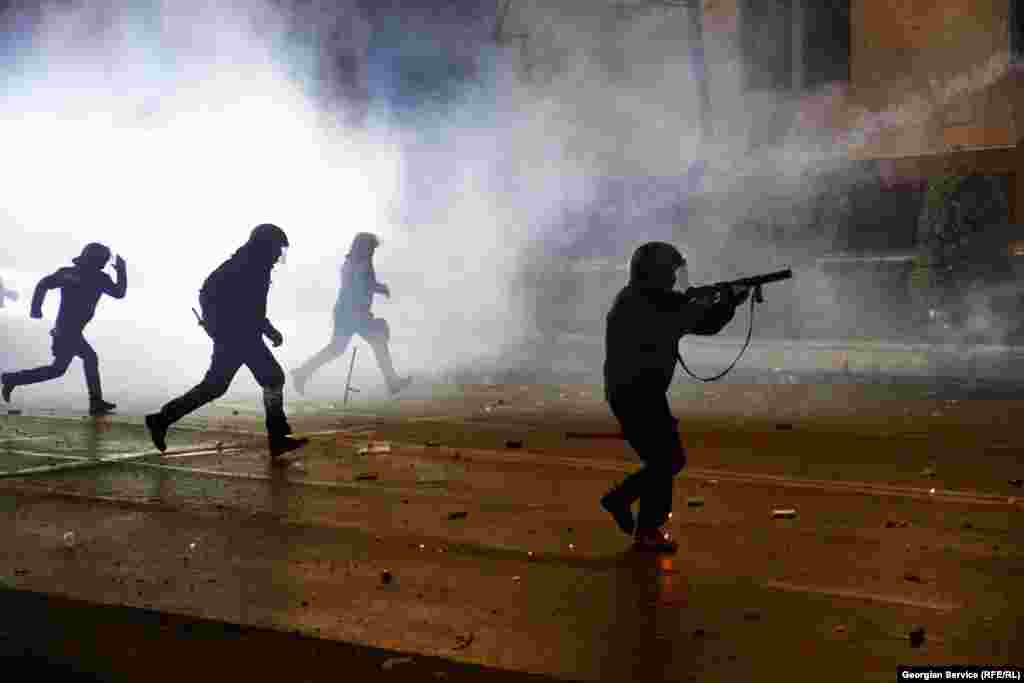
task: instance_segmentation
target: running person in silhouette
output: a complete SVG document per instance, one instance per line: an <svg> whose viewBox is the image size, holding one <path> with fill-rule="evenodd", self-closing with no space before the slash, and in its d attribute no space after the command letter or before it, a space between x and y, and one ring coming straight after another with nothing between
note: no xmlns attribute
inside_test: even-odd
<svg viewBox="0 0 1024 683"><path fill-rule="evenodd" d="M249 240L207 278L200 292L200 301L203 312L202 324L214 343L210 366L202 381L183 395L165 404L158 413L147 415L145 421L155 446L162 452L166 450L166 437L169 427L181 418L226 393L235 374L245 364L262 387L270 454L274 458L304 445L309 439L293 439L283 408L284 372L262 339L264 335L277 347L283 343L283 336L265 317L272 270L290 244L283 230L274 224L262 224L253 229Z"/></svg>
<svg viewBox="0 0 1024 683"><path fill-rule="evenodd" d="M117 405L103 401L97 354L84 336L84 329L94 316L99 300L104 293L120 300L125 297L127 286L125 262L119 255L114 264L117 277L116 283L103 271L111 257L110 249L98 242L85 245L80 255L72 260L73 266L64 267L45 277L37 284L31 304L30 316L39 320L43 317L42 308L47 292L53 289L61 289L61 301L55 326L51 331L53 362L49 365L0 375L0 393L5 401L10 402L13 388L47 381L63 376L75 356L82 358L89 397L89 414L96 416L109 414Z"/></svg>
<svg viewBox="0 0 1024 683"><path fill-rule="evenodd" d="M386 285L377 281L372 259L379 242L376 235L364 232L356 235L341 270L341 285L334 311L334 328L332 338L324 348L291 373L297 391L304 395L306 383L321 367L343 355L353 335L358 334L369 343L392 396L411 385L411 378L398 376L394 368L389 348L390 328L384 319L374 317L370 311L374 294L378 293L390 298L390 290Z"/></svg>
<svg viewBox="0 0 1024 683"><path fill-rule="evenodd" d="M672 415L666 394L674 373L680 338L686 334L712 335L720 332L734 316L735 310L750 294L746 287L705 288L682 291L673 290L679 279L683 287L689 284L685 274L686 260L672 244L653 242L639 246L631 258L629 283L616 297L607 318L606 336L605 391L611 410L620 423L625 437L644 464L640 470L630 475L601 499L601 506L611 514L621 530L633 536L636 550L671 553L677 550L677 543L661 528L667 521L671 510L674 478L686 465L686 452L680 442L677 419ZM632 505L639 500L639 517L634 521Z"/></svg>

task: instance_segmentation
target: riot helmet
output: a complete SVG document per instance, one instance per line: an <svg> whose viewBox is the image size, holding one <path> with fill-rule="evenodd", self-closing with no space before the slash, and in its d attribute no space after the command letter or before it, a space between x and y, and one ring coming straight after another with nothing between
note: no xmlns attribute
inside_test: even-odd
<svg viewBox="0 0 1024 683"><path fill-rule="evenodd" d="M643 244L634 251L630 261L630 283L643 287L662 289L672 289L680 277L685 276L686 260L677 248L669 243L661 242L649 242Z"/></svg>
<svg viewBox="0 0 1024 683"><path fill-rule="evenodd" d="M89 243L83 249L80 255L71 261L76 265L85 268L100 270L104 268L110 259L111 255L110 249L104 245L99 243Z"/></svg>
<svg viewBox="0 0 1024 683"><path fill-rule="evenodd" d="M360 232L353 239L348 255L358 259L366 259L370 257L375 249L379 246L379 239L375 234L367 232Z"/></svg>
<svg viewBox="0 0 1024 683"><path fill-rule="evenodd" d="M290 245L286 233L278 225L267 223L255 226L250 235L249 244L259 251L267 254L272 264L285 261L287 249Z"/></svg>

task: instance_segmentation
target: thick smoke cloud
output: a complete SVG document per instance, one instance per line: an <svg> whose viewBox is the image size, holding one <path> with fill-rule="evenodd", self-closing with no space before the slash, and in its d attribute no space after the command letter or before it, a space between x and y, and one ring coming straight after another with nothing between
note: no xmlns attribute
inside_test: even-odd
<svg viewBox="0 0 1024 683"><path fill-rule="evenodd" d="M8 11L7 69L0 104L0 143L5 148L2 273L23 295L4 309L5 367L47 360L47 324L26 320L28 292L40 276L66 263L87 241L104 241L129 261L130 290L127 300L103 302L91 330L109 389L152 403L199 380L209 349L189 310L204 276L241 244L252 225L269 220L286 227L294 246L274 276L270 314L287 338L279 358L292 368L328 341L339 266L355 233L368 230L382 235L376 268L395 296L375 302L375 314L390 320L397 369L428 376L512 352L544 371L562 361L522 350L522 342L537 339L545 320L588 319L592 335L620 281L604 278L602 288L571 283L538 290L536 281L564 269L562 257L575 255L621 265L639 240L672 238L690 254L692 278L707 281L794 265L798 282L770 289L767 320L814 319L820 326L885 312L838 295L832 282L809 266L832 238L845 193L865 180L847 161L847 146L887 128L922 119L947 99L985 86L1005 69L1005 55L880 113L864 112L848 139L837 140L813 119L844 95L833 86L798 100L785 91L745 91L742 60L734 32L709 22L702 55L709 68L714 136L702 141L695 57L688 11L671 3L627 11L584 4L515 3L502 29L513 38L494 44L495 9L482 3L466 12L441 3L395 6L315 2L290 5L185 0L144 4L56 2L40 11ZM339 361L310 385L314 395L336 395L348 365ZM74 395L82 383L76 364L62 381L30 391L39 395ZM364 388L382 384L364 344L355 382ZM236 384L238 393L256 389L248 377Z"/></svg>

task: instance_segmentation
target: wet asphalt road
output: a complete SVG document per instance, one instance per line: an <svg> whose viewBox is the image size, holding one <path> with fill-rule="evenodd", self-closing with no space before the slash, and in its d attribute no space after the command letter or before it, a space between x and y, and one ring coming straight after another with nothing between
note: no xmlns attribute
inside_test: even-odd
<svg viewBox="0 0 1024 683"><path fill-rule="evenodd" d="M518 418L489 397L490 411L400 416L296 419L314 442L287 466L271 466L245 415L172 434L173 455L152 456L138 417L98 422L36 415L6 417L0 436L0 537L0 578L8 588L71 598L62 608L86 632L137 633L180 657L226 638L217 628L262 634L223 645L232 652L284 646L276 640L299 631L319 652L347 642L357 649L337 650L302 673L309 680L323 680L358 650L371 671L407 673L458 676L459 666L481 666L581 680L750 680L777 665L780 653L794 662L796 680L812 680L814 667L832 667L834 680L891 680L899 663L937 662L1003 663L1020 655L1021 616L1012 595L1022 569L1019 505L1002 489L960 479L917 482L856 470L857 478L783 480L741 455L743 445L714 443L691 449L693 466L678 487L673 528L683 547L674 559L635 556L593 502L609 484L634 466L624 445L607 440L540 448L536 432L521 449L456 446L483 421L502 422L510 433ZM180 629L145 626L158 615L220 625L199 643ZM430 424L438 445L401 437L395 424ZM791 434L751 435L759 457L767 459ZM39 636L70 662L90 662L63 641ZM770 520L769 510L784 504L800 510L797 520ZM102 658L106 677L125 676L130 664ZM922 624L930 636L923 647L908 646L907 633ZM358 452L369 442L386 441L389 452ZM1013 450L998 466L1010 472L1018 459ZM270 671L252 658L252 674ZM581 398L579 414L595 408ZM16 633L9 616L3 631Z"/></svg>

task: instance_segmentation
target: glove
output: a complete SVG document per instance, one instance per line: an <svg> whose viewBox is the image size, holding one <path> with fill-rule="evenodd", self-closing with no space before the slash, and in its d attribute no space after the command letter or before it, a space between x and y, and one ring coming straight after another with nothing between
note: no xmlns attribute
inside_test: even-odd
<svg viewBox="0 0 1024 683"><path fill-rule="evenodd" d="M731 294L734 306L738 306L743 304L748 299L750 295L751 288L744 285L734 285L731 289Z"/></svg>
<svg viewBox="0 0 1024 683"><path fill-rule="evenodd" d="M270 328L265 334L275 348L280 347L283 342L283 336L280 331L275 328Z"/></svg>

